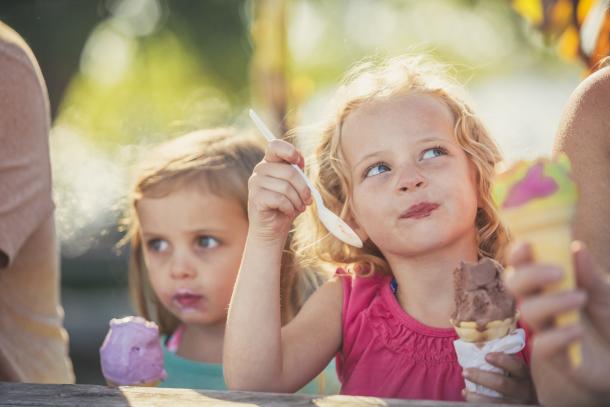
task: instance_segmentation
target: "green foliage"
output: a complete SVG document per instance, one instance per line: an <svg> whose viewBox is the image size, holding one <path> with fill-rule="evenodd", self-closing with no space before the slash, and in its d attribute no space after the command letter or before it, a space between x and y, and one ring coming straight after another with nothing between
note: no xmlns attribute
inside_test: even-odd
<svg viewBox="0 0 610 407"><path fill-rule="evenodd" d="M173 7L159 21L157 29L141 36L126 17L115 16L99 24L91 34L81 56L80 70L72 79L64 95L55 124L68 126L99 146L112 150L122 145L156 141L199 128L227 124L233 118L235 106L242 106L247 99L247 63L249 48L243 46L245 41L244 29L237 10L229 10L220 20L228 24L220 27L210 22L220 15L199 10L202 14L189 14L185 2L167 3ZM206 26L194 23L199 16L200 21L211 23ZM239 7L241 2L232 1L233 6ZM219 30L215 35L208 35L212 30Z"/></svg>

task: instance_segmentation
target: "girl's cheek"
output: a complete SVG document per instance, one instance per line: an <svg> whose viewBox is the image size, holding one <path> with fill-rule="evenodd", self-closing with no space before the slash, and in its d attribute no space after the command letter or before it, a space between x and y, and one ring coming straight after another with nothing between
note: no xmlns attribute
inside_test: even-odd
<svg viewBox="0 0 610 407"><path fill-rule="evenodd" d="M146 254L142 257L144 257L144 261L145 265L149 271L149 272L156 267L156 262L154 256L149 255L151 254Z"/></svg>

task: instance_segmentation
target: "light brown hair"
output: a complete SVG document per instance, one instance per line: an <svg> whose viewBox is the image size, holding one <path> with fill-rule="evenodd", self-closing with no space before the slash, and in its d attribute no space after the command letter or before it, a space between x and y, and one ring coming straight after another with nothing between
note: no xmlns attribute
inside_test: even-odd
<svg viewBox="0 0 610 407"><path fill-rule="evenodd" d="M454 136L475 169L480 206L475 219L479 257L486 256L504 263L504 256L509 237L507 230L501 223L491 196L491 187L496 165L502 158L496 145L480 121L458 95L461 88L450 80L443 67L422 57L403 56L379 62L369 60L357 66L348 73L337 93L337 106L332 118L325 127L315 152L312 179L319 189L327 207L348 221L351 214L351 181L341 148L341 138L342 128L348 116L362 105L388 99L396 96L416 93L432 95L447 105L454 116ZM315 258L333 264L355 264L355 272L366 276L377 271L390 272L388 264L379 249L370 241L365 242L364 247L360 249L349 246L330 236L318 219L314 209L299 221L297 244L304 259Z"/></svg>
<svg viewBox="0 0 610 407"><path fill-rule="evenodd" d="M242 206L244 215L247 219L248 180L255 166L264 156L264 145L261 139L247 136L238 135L231 129L213 129L196 131L163 143L152 150L145 161L140 164L129 198L129 207L122 223L127 232L123 240L130 243L129 270L128 276L130 293L137 312L145 318L158 322L161 334L171 334L181 322L161 304L150 284L143 255L143 247L137 215L137 202L144 197L165 197L180 188L189 187L198 187L205 193L210 193L223 198L235 200ZM281 291L282 295L282 320L286 321L294 315L302 303L303 288L298 279L294 256L287 250L282 259Z"/></svg>

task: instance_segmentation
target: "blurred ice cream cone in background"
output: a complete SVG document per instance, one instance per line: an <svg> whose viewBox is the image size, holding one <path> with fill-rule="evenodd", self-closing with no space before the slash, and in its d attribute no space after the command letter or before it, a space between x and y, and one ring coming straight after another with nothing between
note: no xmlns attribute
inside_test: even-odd
<svg viewBox="0 0 610 407"><path fill-rule="evenodd" d="M571 248L572 236L572 228L571 224L577 200L577 189L570 177L570 164L567 156L563 155L554 160L540 159L532 162L520 161L497 177L494 186L494 197L498 205L503 222L507 226L515 241L524 240L530 242L536 262L560 265L565 271L563 280L548 288L551 293L575 288L575 279ZM576 323L580 317L578 311L571 311L557 316L556 325L563 326ZM568 349L570 361L573 367L580 365L582 358L580 343L575 341Z"/></svg>

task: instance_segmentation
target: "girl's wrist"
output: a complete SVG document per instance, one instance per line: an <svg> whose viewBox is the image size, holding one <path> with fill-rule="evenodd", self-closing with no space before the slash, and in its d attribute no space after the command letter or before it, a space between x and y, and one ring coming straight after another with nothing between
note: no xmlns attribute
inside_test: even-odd
<svg viewBox="0 0 610 407"><path fill-rule="evenodd" d="M262 237L256 234L249 233L247 237L242 262L240 269L240 274L244 272L249 275L253 273L261 277L265 276L264 280L271 281L266 278L273 278L275 275L279 278L281 266L281 262L285 239L270 239L266 237Z"/></svg>
<svg viewBox="0 0 610 407"><path fill-rule="evenodd" d="M257 250L268 251L277 251L281 252L283 249L288 235L282 236L283 235L269 236L264 236L253 231L249 231L246 241L246 247Z"/></svg>

